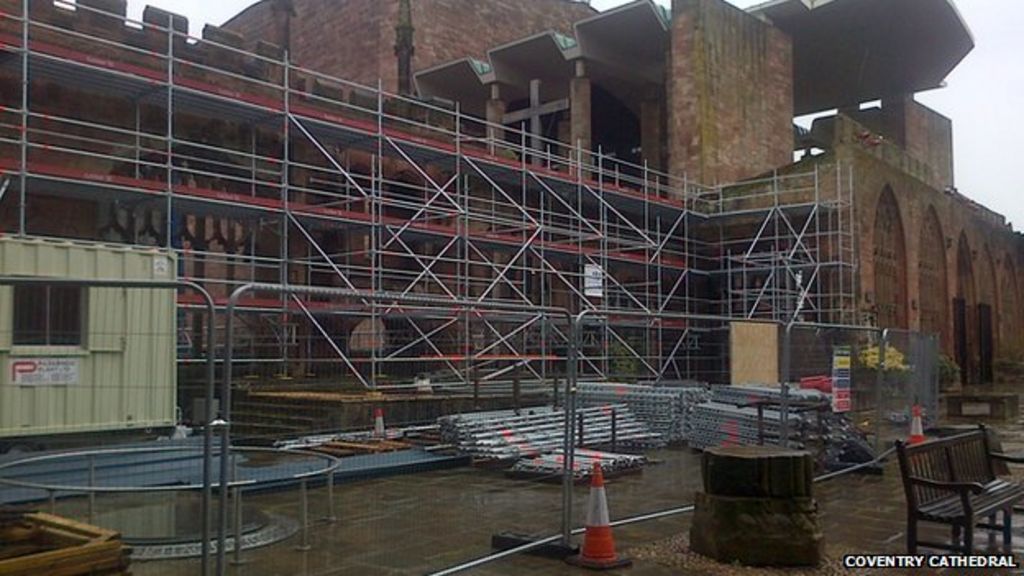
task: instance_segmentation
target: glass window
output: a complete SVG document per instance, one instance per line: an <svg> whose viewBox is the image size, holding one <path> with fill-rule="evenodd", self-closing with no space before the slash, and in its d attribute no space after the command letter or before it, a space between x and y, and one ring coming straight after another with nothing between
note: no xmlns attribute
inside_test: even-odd
<svg viewBox="0 0 1024 576"><path fill-rule="evenodd" d="M84 288L75 286L14 286L14 312L13 345L77 346L83 343L83 312L85 304Z"/></svg>

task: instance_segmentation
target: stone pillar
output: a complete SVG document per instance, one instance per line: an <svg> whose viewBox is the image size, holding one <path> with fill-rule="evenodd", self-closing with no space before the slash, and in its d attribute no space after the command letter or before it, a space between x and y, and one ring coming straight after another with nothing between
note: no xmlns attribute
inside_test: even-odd
<svg viewBox="0 0 1024 576"><path fill-rule="evenodd" d="M725 563L737 563L747 566L817 566L824 552L824 538L813 495L814 460L809 452L751 445L707 448L702 457L702 474L704 491L695 493L695 508L690 534L690 544L693 551Z"/></svg>
<svg viewBox="0 0 1024 576"><path fill-rule="evenodd" d="M662 92L659 88L648 91L641 103L641 147L644 160L650 169L659 171L664 169L663 157L664 153L664 120Z"/></svg>
<svg viewBox="0 0 1024 576"><path fill-rule="evenodd" d="M670 174L706 184L732 182L760 174L791 163L793 148L793 102L792 43L785 33L722 0L673 0L670 46L667 63L667 114L666 147Z"/></svg>
<svg viewBox="0 0 1024 576"><path fill-rule="evenodd" d="M486 103L486 119L489 124L487 131L487 137L489 141L488 148L494 154L494 141L503 141L505 136L505 132L503 128L503 119L507 109L507 104L501 99L500 90L500 86L496 83L490 84L490 97Z"/></svg>
<svg viewBox="0 0 1024 576"><path fill-rule="evenodd" d="M571 144L574 148L578 143L584 151L590 151L592 147L592 119L591 86L590 80L586 75L586 68L583 60L575 60L575 76L570 82L570 90Z"/></svg>

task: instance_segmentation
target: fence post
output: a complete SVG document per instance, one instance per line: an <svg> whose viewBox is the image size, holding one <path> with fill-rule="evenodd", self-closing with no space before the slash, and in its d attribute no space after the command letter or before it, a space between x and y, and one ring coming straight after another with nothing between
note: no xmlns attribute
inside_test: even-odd
<svg viewBox="0 0 1024 576"><path fill-rule="evenodd" d="M780 432L779 444L784 447L788 447L789 442L788 427L789 385L791 377L791 351L793 322L789 322L786 326L784 333L783 344L783 358L781 390L780 419L779 433Z"/></svg>
<svg viewBox="0 0 1024 576"><path fill-rule="evenodd" d="M611 448L613 452L617 452L617 412L615 408L612 408L611 413Z"/></svg>
<svg viewBox="0 0 1024 576"><path fill-rule="evenodd" d="M335 512L334 483L334 472L333 470L327 474L327 507L328 505L327 515L325 518L326 522L331 523L335 523L337 519Z"/></svg>
<svg viewBox="0 0 1024 576"><path fill-rule="evenodd" d="M875 434L874 449L876 453L880 451L882 430L883 410L883 393L886 349L887 347L888 329L880 330L879 353L878 367L876 372L875 399L876 403Z"/></svg>
<svg viewBox="0 0 1024 576"><path fill-rule="evenodd" d="M584 443L585 439L584 432L585 434L584 425L584 413L577 413L577 419L578 437L577 439L578 445L582 447Z"/></svg>
<svg viewBox="0 0 1024 576"><path fill-rule="evenodd" d="M521 409L521 386L520 377L517 373L513 378L512 385L513 406L516 416L520 415Z"/></svg>
<svg viewBox="0 0 1024 576"><path fill-rule="evenodd" d="M242 537L243 523L242 516L243 512L242 495L242 490L241 486L236 486L233 491L234 515L234 551L232 564L237 566L243 564L242 555Z"/></svg>
<svg viewBox="0 0 1024 576"><path fill-rule="evenodd" d="M307 551L311 549L308 538L309 527L308 512L308 492L307 479L303 478L300 482L300 519L301 541L300 545L296 547L296 550L303 551Z"/></svg>
<svg viewBox="0 0 1024 576"><path fill-rule="evenodd" d="M576 367L579 323L585 311L580 313L580 317L569 316L569 343L567 357L565 389L563 401L564 406L563 439L563 472L561 545L566 548L571 547L571 542L574 470L574 449L573 428L574 404L573 389L576 382Z"/></svg>
<svg viewBox="0 0 1024 576"><path fill-rule="evenodd" d="M88 493L88 522L91 524L95 524L95 516L96 498L95 487L96 481L95 458L95 454L90 454L88 460L88 469L89 485L90 489Z"/></svg>

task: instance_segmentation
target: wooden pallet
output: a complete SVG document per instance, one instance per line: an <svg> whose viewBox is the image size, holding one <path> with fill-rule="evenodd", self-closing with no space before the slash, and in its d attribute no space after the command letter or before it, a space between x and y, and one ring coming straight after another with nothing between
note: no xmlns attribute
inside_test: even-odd
<svg viewBox="0 0 1024 576"><path fill-rule="evenodd" d="M411 447L408 443L389 440L380 440L360 442L335 440L316 447L311 448L311 450L338 457L341 457L364 454L377 454L410 449Z"/></svg>
<svg viewBox="0 0 1024 576"><path fill-rule="evenodd" d="M44 574L51 576L68 576L91 575L100 576L127 575L130 551L121 540L119 533L53 515L41 513L24 514L19 521L6 523L0 530L0 574L7 576L33 576Z"/></svg>
<svg viewBox="0 0 1024 576"><path fill-rule="evenodd" d="M350 402L357 403L384 400L383 394L376 392L351 393L339 392L296 391L260 391L248 393L248 398L254 400L276 400L325 403L343 403Z"/></svg>

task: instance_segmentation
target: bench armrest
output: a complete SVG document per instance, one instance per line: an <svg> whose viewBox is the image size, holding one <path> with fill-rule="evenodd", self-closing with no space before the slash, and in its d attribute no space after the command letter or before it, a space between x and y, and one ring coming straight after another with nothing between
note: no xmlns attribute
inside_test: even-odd
<svg viewBox="0 0 1024 576"><path fill-rule="evenodd" d="M984 486L976 482L954 482L931 480L912 476L907 479L913 483L932 488L943 490L953 491L961 493L969 492L975 494L981 494L984 490Z"/></svg>
<svg viewBox="0 0 1024 576"><path fill-rule="evenodd" d="M990 457L997 460L1009 463L1020 464L1024 464L1024 455L1014 455L1003 453L991 453Z"/></svg>

